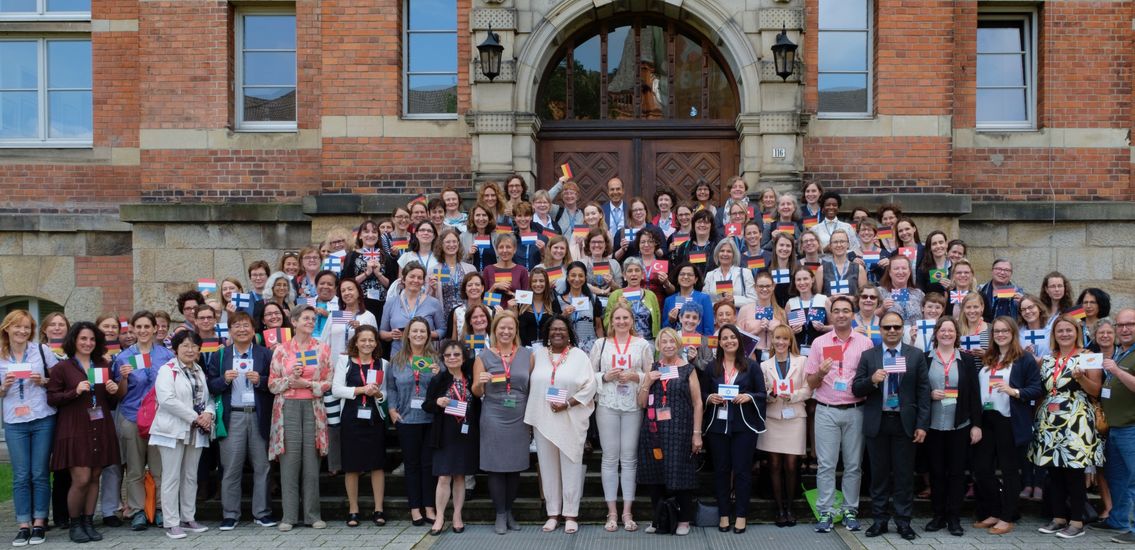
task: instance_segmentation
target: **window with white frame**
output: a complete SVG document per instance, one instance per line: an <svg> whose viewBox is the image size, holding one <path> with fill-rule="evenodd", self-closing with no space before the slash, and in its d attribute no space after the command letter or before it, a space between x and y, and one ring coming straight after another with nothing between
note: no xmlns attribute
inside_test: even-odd
<svg viewBox="0 0 1135 550"><path fill-rule="evenodd" d="M91 40L87 38L40 38L0 40L0 147L48 147L91 146L93 133L93 115L91 55Z"/></svg>
<svg viewBox="0 0 1135 550"><path fill-rule="evenodd" d="M406 15L404 19L403 108L407 118L456 118L457 108L457 13L456 0L406 0Z"/></svg>
<svg viewBox="0 0 1135 550"><path fill-rule="evenodd" d="M237 81L236 114L237 128L241 130L266 131L284 131L295 130L297 126L296 77L297 71L296 48L296 24L294 11L249 11L238 14L236 29L236 77Z"/></svg>
<svg viewBox="0 0 1135 550"><path fill-rule="evenodd" d="M29 19L42 20L90 20L91 0L0 0L0 20L25 20Z"/></svg>
<svg viewBox="0 0 1135 550"><path fill-rule="evenodd" d="M837 118L842 117L850 118L872 116L871 85L872 58L871 53L871 0L820 0L818 23L818 59L817 84L819 100L818 111L821 116Z"/></svg>
<svg viewBox="0 0 1135 550"><path fill-rule="evenodd" d="M1033 13L1010 13L984 12L979 17L977 35L976 123L979 129L1035 129L1036 95L1036 55L1035 17Z"/></svg>

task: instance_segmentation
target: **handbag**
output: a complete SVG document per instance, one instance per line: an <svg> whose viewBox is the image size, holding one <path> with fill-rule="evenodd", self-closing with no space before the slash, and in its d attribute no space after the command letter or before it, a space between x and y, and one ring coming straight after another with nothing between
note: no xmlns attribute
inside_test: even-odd
<svg viewBox="0 0 1135 550"><path fill-rule="evenodd" d="M1109 429L1109 425L1107 421L1106 414L1103 409L1101 404L1097 399L1093 399L1092 401L1095 411L1094 422L1097 433L1101 436L1106 436Z"/></svg>
<svg viewBox="0 0 1135 550"><path fill-rule="evenodd" d="M717 506L708 505L700 501L700 499L694 502L696 509L694 525L700 527L708 527L717 526L719 521L719 512Z"/></svg>

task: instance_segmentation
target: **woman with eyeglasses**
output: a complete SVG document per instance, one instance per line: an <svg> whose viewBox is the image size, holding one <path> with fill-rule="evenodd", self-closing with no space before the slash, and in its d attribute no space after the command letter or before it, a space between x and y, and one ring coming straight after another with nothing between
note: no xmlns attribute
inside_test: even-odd
<svg viewBox="0 0 1135 550"><path fill-rule="evenodd" d="M586 281L589 288L592 293L599 296L608 296L617 289L622 288L624 282L621 263L610 257L611 243L605 231L598 229L591 229L583 241L587 247L587 254L579 258L579 262L586 266L588 275ZM607 269L609 273L596 273L602 269ZM570 263L565 268L565 274L570 267ZM564 289L556 289L562 293Z"/></svg>
<svg viewBox="0 0 1135 550"><path fill-rule="evenodd" d="M1092 342L1096 326L1099 320L1110 316L1111 308L1111 299L1108 293L1098 288L1085 288L1081 292L1076 302L1078 306L1082 306L1084 315L1082 322L1082 342L1081 347L1088 347Z"/></svg>
<svg viewBox="0 0 1135 550"><path fill-rule="evenodd" d="M1000 317L992 323L997 331L987 352L982 357L978 383L982 407L982 437L975 448L973 456L973 471L977 501L977 517L984 518L974 524L974 528L990 530L993 534L1010 532L1018 515L1017 511L1020 485L1019 459L1021 445L1028 446L1033 439L1034 419L1032 401L1042 397L1041 374L1033 358L1020 347L1014 322L1006 317ZM965 334L959 322L959 335ZM1000 479L995 475L999 470L1001 475Z"/></svg>
<svg viewBox="0 0 1135 550"><path fill-rule="evenodd" d="M672 248L673 252L673 260L672 265L680 265L686 263L694 265L703 275L716 268L716 262L712 253L718 241L712 215L708 210L700 210L693 215L692 222L693 230L688 241L678 245L676 249Z"/></svg>
<svg viewBox="0 0 1135 550"><path fill-rule="evenodd" d="M696 183L691 198L694 203L694 209L695 213L704 210L710 212L711 218L716 214L715 197L716 191L707 181L699 179Z"/></svg>
<svg viewBox="0 0 1135 550"><path fill-rule="evenodd" d="M843 295L855 296L860 288L867 284L867 271L861 258L849 255L850 235L844 229L835 229L830 235L828 245L830 257L823 262L820 292L830 296Z"/></svg>
<svg viewBox="0 0 1135 550"><path fill-rule="evenodd" d="M1090 398L1099 396L1104 377L1099 369L1083 369L1085 361L1080 323L1073 317L1064 315L1054 323L1052 332L1053 354L1044 358L1039 371L1045 392L1036 398L1041 400L1036 415L1036 434L1029 449L1029 458L1032 463L1048 469L1049 488L1048 499L1052 506L1052 521L1038 531L1067 539L1084 535L1084 511L1086 502L1085 469L1103 465L1103 449L1095 423L1095 407ZM1006 493L1016 493L1016 487L1006 489Z"/></svg>
<svg viewBox="0 0 1135 550"><path fill-rule="evenodd" d="M317 295L316 282L316 276L320 271L322 262L322 258L318 249L313 246L303 247L300 252L301 270L293 280L297 297L308 298L313 298Z"/></svg>
<svg viewBox="0 0 1135 550"><path fill-rule="evenodd" d="M670 280L667 270L655 265L656 261L668 256L661 247L665 242L662 232L656 227L648 226L636 233L632 246L637 252L626 257L631 258L640 258L644 267L644 286L652 291L660 298L673 293L676 288Z"/></svg>
<svg viewBox="0 0 1135 550"><path fill-rule="evenodd" d="M976 282L972 265L968 260L963 259L953 262L950 274L950 279L953 284L953 288L948 295L951 308L946 312L961 322L964 315L961 305L962 297L972 293L983 297L983 311L986 306L983 296Z"/></svg>
<svg viewBox="0 0 1135 550"><path fill-rule="evenodd" d="M1049 336L1051 327L1047 325L1048 309L1040 298L1027 293L1020 301L1018 310L1020 317L1019 321L1021 342L1025 350L1039 360L1050 353Z"/></svg>
<svg viewBox="0 0 1135 550"><path fill-rule="evenodd" d="M1073 307L1073 286L1066 276L1059 272L1054 271L1045 275L1042 281L1039 297L1049 315L1045 319L1046 327L1050 327L1061 314Z"/></svg>
<svg viewBox="0 0 1135 550"><path fill-rule="evenodd" d="M607 311L604 320L604 325L606 332L610 332L611 326L611 313L617 304L625 303L632 314L633 322L637 332L641 337L649 342L653 342L655 336L660 328L661 323L658 298L653 292L643 287L644 268L639 258L631 257L624 262L624 272L627 284L625 288L616 290L609 296Z"/></svg>
<svg viewBox="0 0 1135 550"><path fill-rule="evenodd" d="M358 232L353 249L344 257L341 278L354 280L361 288L361 295L367 309L377 319L381 318L387 290L392 284L392 276L397 276L396 261L383 249L378 224L373 220L365 220L358 228Z"/></svg>
<svg viewBox="0 0 1135 550"><path fill-rule="evenodd" d="M413 236L410 240L408 250L399 256L397 263L399 268L403 268L411 262L418 262L425 270L429 277L439 265L438 259L432 254L437 231L433 223L427 220L415 225Z"/></svg>
<svg viewBox="0 0 1135 550"><path fill-rule="evenodd" d="M382 234L381 240L383 252L389 257L396 260L408 249L411 233L410 229L411 221L411 215L409 209L399 206L394 209L392 217L393 224L393 228L390 233Z"/></svg>
<svg viewBox="0 0 1135 550"><path fill-rule="evenodd" d="M287 309L277 303L269 302L263 307L258 323L261 332L257 336L257 342L262 345L268 346L274 351L279 344L279 342L272 344L265 342L263 332L272 329L281 328L285 328L291 331L292 327Z"/></svg>
<svg viewBox="0 0 1135 550"><path fill-rule="evenodd" d="M662 310L666 316L664 323L667 327L684 331L681 313L686 303L695 303L703 314L694 332L707 336L713 335L713 317L708 313L712 311L712 302L709 295L696 289L701 287L701 274L693 264L686 263L676 267L677 292L666 297Z"/></svg>
<svg viewBox="0 0 1135 550"><path fill-rule="evenodd" d="M665 249L669 251L670 257L672 260L676 249L680 244L689 240L692 230L692 220L694 212L690 205L682 203L676 206L675 211L676 224L673 232L670 233L667 238Z"/></svg>
<svg viewBox="0 0 1135 550"><path fill-rule="evenodd" d="M773 294L775 286L772 276L766 271L761 270L755 276L754 287L756 291L756 300L742 307L737 314L738 323L741 329L759 338L757 348L763 353L757 358L764 360L768 358L774 331L778 326L787 325L787 317L784 310L776 303Z"/></svg>
<svg viewBox="0 0 1135 550"><path fill-rule="evenodd" d="M433 415L429 444L433 449L433 466L432 473L437 479L435 502L437 506L437 514L430 531L431 536L440 535L444 526L445 509L452 494L453 502L452 531L459 534L464 531L462 513L465 497L465 477L478 472L479 403L472 394L472 367L462 343L447 339L439 346L442 351L441 358L444 368L430 382L423 405L424 410Z"/></svg>
<svg viewBox="0 0 1135 550"><path fill-rule="evenodd" d="M780 236L786 236L794 241L805 231L800 221L799 211L796 198L790 194L782 194L778 200L776 214L763 231L763 237L762 248L768 251L776 252L776 239ZM795 257L795 248L793 253Z"/></svg>
<svg viewBox="0 0 1135 550"><path fill-rule="evenodd" d="M636 235L648 225L649 219L649 213L646 202L638 197L633 197L627 203L629 218L625 227L619 229L613 237L613 245L615 249L613 256L621 262L627 257L640 255L637 248L633 246L636 239Z"/></svg>
<svg viewBox="0 0 1135 550"><path fill-rule="evenodd" d="M466 275L478 271L473 265L465 261L466 254L464 249L461 245L461 235L452 227L442 228L434 248L434 253L437 263L428 280L428 286L433 297L442 303L443 311L450 312L461 304L462 300L460 286Z"/></svg>

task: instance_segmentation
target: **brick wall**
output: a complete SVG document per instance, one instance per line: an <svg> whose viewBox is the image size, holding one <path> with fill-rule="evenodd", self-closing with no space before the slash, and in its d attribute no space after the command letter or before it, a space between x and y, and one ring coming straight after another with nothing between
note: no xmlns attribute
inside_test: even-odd
<svg viewBox="0 0 1135 550"><path fill-rule="evenodd" d="M94 287L102 290L102 307L104 313L114 313L119 316L129 316L133 310L133 294L132 256L75 256L75 287Z"/></svg>
<svg viewBox="0 0 1135 550"><path fill-rule="evenodd" d="M304 195L315 192L318 188L319 174L319 151L314 149L284 150L209 150L145 150L142 155L142 199L146 202L187 202L210 201L239 202L299 202Z"/></svg>

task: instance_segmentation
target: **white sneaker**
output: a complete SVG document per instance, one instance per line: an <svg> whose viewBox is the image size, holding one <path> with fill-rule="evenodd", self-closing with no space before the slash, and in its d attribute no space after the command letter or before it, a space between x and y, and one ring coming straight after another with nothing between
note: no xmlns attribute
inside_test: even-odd
<svg viewBox="0 0 1135 550"><path fill-rule="evenodd" d="M327 526L326 522L325 522L321 520L315 522L310 526L314 529L325 529Z"/></svg>
<svg viewBox="0 0 1135 550"><path fill-rule="evenodd" d="M174 526L166 530L166 534L168 538L175 539L180 539L188 537L183 529L179 526Z"/></svg>

